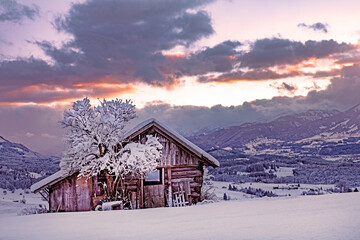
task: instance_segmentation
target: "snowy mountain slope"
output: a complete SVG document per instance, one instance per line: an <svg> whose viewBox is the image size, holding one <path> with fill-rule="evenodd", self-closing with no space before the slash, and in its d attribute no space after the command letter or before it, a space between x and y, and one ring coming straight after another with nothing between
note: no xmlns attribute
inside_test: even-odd
<svg viewBox="0 0 360 240"><path fill-rule="evenodd" d="M349 240L358 240L360 235L360 193L347 193L345 194L332 194L317 196L310 196L295 198L265 198L253 200L237 201L224 201L212 204L194 206L179 208L160 208L124 211L66 213L56 213L26 216L19 216L0 218L0 238L9 240L34 239L40 240L45 239L75 239L80 240L105 239L109 240L114 239L177 239L181 240L194 239L225 239L229 240L236 239L260 240L284 239L301 240L305 239L332 240L344 239Z"/></svg>
<svg viewBox="0 0 360 240"><path fill-rule="evenodd" d="M17 158L21 157L38 158L43 158L40 154L32 151L28 149L28 148L21 144L11 142L0 136L0 157L3 158Z"/></svg>
<svg viewBox="0 0 360 240"><path fill-rule="evenodd" d="M29 188L31 184L38 180L42 176L46 176L58 170L59 158L57 157L45 157L40 154L36 152L32 151L25 146L21 144L11 142L0 136L0 188L14 189L15 188Z"/></svg>
<svg viewBox="0 0 360 240"><path fill-rule="evenodd" d="M239 126L235 126L219 130L206 135L196 136L190 138L191 140L204 147L210 147L217 146L224 147L228 146L233 147L239 146L252 140L259 138L277 139L287 141L298 139L311 136L314 132L315 129L309 129L309 123L313 124L322 119L331 117L340 113L339 111L335 110L330 111L310 110L301 114L290 115L278 118L276 120L266 123L247 123Z"/></svg>
<svg viewBox="0 0 360 240"><path fill-rule="evenodd" d="M300 155L322 155L320 156L355 155L360 154L360 104L348 110L343 112L335 110L328 111L322 110L311 110L303 113L285 116L267 123L250 123L219 130L206 135L190 137L191 141L208 150L213 149L231 148L233 151L248 154Z"/></svg>

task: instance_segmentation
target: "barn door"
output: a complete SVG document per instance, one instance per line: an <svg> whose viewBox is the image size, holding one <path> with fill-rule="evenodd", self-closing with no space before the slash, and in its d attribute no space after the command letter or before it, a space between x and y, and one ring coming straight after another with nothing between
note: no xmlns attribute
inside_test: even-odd
<svg viewBox="0 0 360 240"><path fill-rule="evenodd" d="M88 178L82 177L76 179L76 184L77 204L77 211L90 211L92 208L92 198L91 194L92 190L92 178L86 179Z"/></svg>
<svg viewBox="0 0 360 240"><path fill-rule="evenodd" d="M144 186L144 207L146 208L165 207L164 185L148 185Z"/></svg>

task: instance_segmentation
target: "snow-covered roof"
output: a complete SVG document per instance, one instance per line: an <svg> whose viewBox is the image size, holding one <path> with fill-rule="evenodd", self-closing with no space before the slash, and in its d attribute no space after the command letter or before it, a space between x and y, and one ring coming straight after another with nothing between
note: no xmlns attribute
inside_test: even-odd
<svg viewBox="0 0 360 240"><path fill-rule="evenodd" d="M212 156L194 144L178 133L174 130L154 118L151 118L141 123L135 127L125 134L125 139L130 138L142 131L147 129L149 127L155 125L173 138L186 147L197 156L202 159L210 165L214 167L219 167L219 162ZM31 186L31 192L37 192L51 185L52 185L69 176L71 174L66 174L62 171L58 171L52 175L36 183Z"/></svg>
<svg viewBox="0 0 360 240"><path fill-rule="evenodd" d="M59 171L55 173L46 178L45 178L38 182L32 185L30 189L32 192L36 192L52 184L57 182L62 179L69 176L63 173L65 172Z"/></svg>
<svg viewBox="0 0 360 240"><path fill-rule="evenodd" d="M177 132L158 120L154 118L151 118L141 123L132 129L126 134L125 138L128 138L136 134L140 131L144 130L148 127L155 125L167 133L181 144L185 146L191 151L201 158L205 158L209 164L213 166L213 167L217 167L220 165L217 159L216 159L208 153L203 150Z"/></svg>

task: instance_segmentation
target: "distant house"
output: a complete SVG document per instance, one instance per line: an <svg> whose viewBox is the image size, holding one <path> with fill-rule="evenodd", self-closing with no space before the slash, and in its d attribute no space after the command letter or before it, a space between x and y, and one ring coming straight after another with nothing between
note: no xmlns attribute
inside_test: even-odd
<svg viewBox="0 0 360 240"><path fill-rule="evenodd" d="M201 190L203 181L203 166L219 167L219 163L216 159L167 126L154 119L149 119L131 130L126 136L127 141L141 142L145 142L147 134L156 135L163 146L162 153L162 157L156 171L148 175L143 179L126 178L124 185L117 190L126 192L131 204L131 208L146 208L172 206L187 203L196 203L200 201ZM66 176L60 171L31 186L31 191L42 194L49 202L49 210L53 212L62 211L84 211L93 210L102 200L106 195L106 186L111 180L102 175L96 176L89 178L82 177L78 179L78 172Z"/></svg>

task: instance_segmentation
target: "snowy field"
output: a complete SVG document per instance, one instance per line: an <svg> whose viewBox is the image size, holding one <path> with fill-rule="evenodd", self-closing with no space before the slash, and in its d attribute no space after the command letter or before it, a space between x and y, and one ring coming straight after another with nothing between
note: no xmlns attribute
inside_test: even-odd
<svg viewBox="0 0 360 240"><path fill-rule="evenodd" d="M257 198L253 195L246 194L238 191L228 191L229 184L238 188L238 189L243 188L248 188L250 187L256 189L261 189L265 191L270 191L276 194L280 197L299 197L302 193L311 190L309 189L318 190L323 194L327 194L326 190L334 187L334 185L328 184L300 184L300 187L297 187L297 184L289 184L267 183L255 182L251 183L235 184L227 182L213 181L212 184L214 191L218 198L222 199L225 192L231 200L240 200L252 198Z"/></svg>
<svg viewBox="0 0 360 240"><path fill-rule="evenodd" d="M48 204L46 200L45 202L40 195L31 193L29 189L25 191L21 189L18 189L13 192L6 190L0 188L0 218L4 218L10 216L15 216L21 213L21 212L24 208L39 207L39 203L40 204L44 207L48 208ZM1 233L0 236L1 238Z"/></svg>
<svg viewBox="0 0 360 240"><path fill-rule="evenodd" d="M66 213L57 213L36 215L0 217L0 239L6 240L19 239L29 240L64 239L90 240L95 239L158 239L220 239L224 240L239 239L258 239L264 240L268 239L285 240L297 239L356 240L360 239L360 193L346 193L342 194L331 194L315 196L309 196L286 198L268 198L250 199L239 201L221 201L216 203L179 208L164 208L122 211Z"/></svg>

